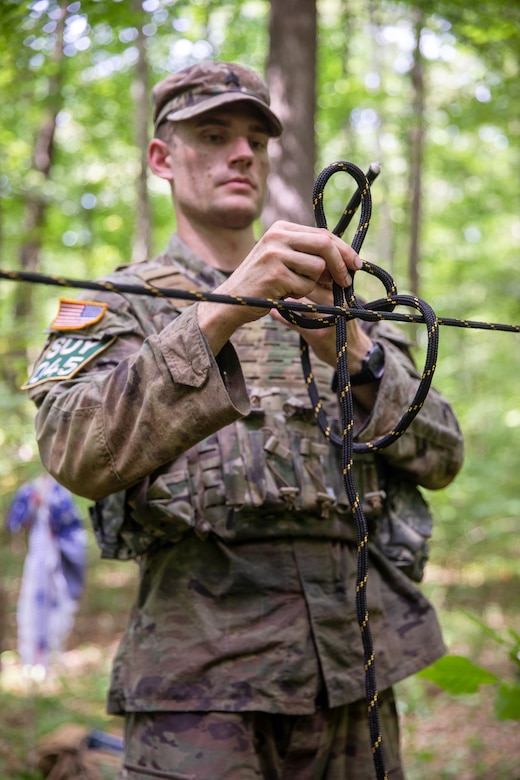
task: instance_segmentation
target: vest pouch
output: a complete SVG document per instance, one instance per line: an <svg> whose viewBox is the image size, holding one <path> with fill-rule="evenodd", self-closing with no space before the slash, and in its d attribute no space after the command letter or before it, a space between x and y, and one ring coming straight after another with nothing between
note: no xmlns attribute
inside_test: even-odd
<svg viewBox="0 0 520 780"><path fill-rule="evenodd" d="M328 519L331 509L337 509L341 514L344 506L348 509L348 502L339 478L338 464L331 455L332 446L326 440L318 426L313 408L296 397L289 397L283 407L291 437L291 447L294 454L294 466L300 491L299 505L305 512L311 512L317 517L323 520Z"/></svg>
<svg viewBox="0 0 520 780"><path fill-rule="evenodd" d="M265 518L285 517L284 527L287 534L287 518L294 515L294 534L302 530L302 524L328 518L330 510L338 504L334 483L340 481L337 474L334 481L329 472L332 464L337 471L338 465L330 461L329 454L330 448L315 421L313 410L294 398L283 404L276 389L253 396L254 404L249 415L222 429L203 445L213 444L212 456L201 457L204 488L201 503L202 513L213 526L219 514L218 507L221 515L225 507L233 512L226 515L226 523L234 513L236 522L246 522L250 533L253 525L257 524L265 529ZM342 488L341 502L347 512L348 502ZM232 533L240 534L240 529L235 526ZM226 531L232 531L228 524ZM219 482L219 464L221 473Z"/></svg>
<svg viewBox="0 0 520 780"><path fill-rule="evenodd" d="M432 531L433 519L427 504L416 486L407 480L393 479L388 481L385 511L377 525L377 531L375 535L375 542L387 558L404 571L410 579L419 582L423 579L424 568L429 556L429 541Z"/></svg>
<svg viewBox="0 0 520 780"><path fill-rule="evenodd" d="M300 487L297 480L293 462L294 458L288 433L284 424L283 415L266 414L257 411L219 431L217 435L222 457L222 466L225 503L229 507L247 514L248 510L256 512L260 506L267 512L292 511L300 507Z"/></svg>
<svg viewBox="0 0 520 780"><path fill-rule="evenodd" d="M134 521L130 515L129 508L126 498L126 493L122 491L108 496L88 508L95 536L101 551L101 557L105 559L124 560L134 559L147 552L157 545L157 539L152 535L146 532L140 524Z"/></svg>
<svg viewBox="0 0 520 780"><path fill-rule="evenodd" d="M230 541L285 537L330 538L356 542L356 531L341 475L341 451L327 442L316 422L313 408L298 399L285 397L274 387L251 394L252 407L249 414L209 436L187 452L191 481L196 488L195 502L197 519L196 530L212 531L221 538ZM371 472L374 476L374 485L370 480L370 491L378 492L377 477L372 458Z"/></svg>
<svg viewBox="0 0 520 780"><path fill-rule="evenodd" d="M165 470L154 474L134 488L128 491L128 504L132 520L158 543L176 543L187 530L197 530L193 491L186 458L181 456Z"/></svg>

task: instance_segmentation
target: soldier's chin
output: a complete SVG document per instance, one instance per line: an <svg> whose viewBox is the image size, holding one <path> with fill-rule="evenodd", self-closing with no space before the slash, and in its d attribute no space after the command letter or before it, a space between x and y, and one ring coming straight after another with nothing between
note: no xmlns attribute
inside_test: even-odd
<svg viewBox="0 0 520 780"><path fill-rule="evenodd" d="M219 218L221 226L231 229L238 230L247 228L260 216L261 210L251 204L247 204L241 203L237 205L236 203L230 203L219 210Z"/></svg>

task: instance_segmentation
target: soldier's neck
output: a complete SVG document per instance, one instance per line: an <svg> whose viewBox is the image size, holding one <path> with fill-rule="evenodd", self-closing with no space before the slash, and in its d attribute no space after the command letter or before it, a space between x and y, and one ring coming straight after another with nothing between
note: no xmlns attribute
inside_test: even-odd
<svg viewBox="0 0 520 780"><path fill-rule="evenodd" d="M199 227L194 228L190 223L178 224L177 232L182 241L204 262L210 266L224 271L231 272L235 270L254 247L255 240L252 226L239 230L211 227L207 229Z"/></svg>

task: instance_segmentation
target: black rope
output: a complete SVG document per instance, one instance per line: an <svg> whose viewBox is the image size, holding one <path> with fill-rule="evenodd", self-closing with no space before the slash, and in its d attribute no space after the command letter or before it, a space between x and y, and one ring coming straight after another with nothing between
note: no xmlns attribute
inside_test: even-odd
<svg viewBox="0 0 520 780"><path fill-rule="evenodd" d="M376 266L364 264L363 269L373 273L384 285L387 296L379 301L363 305L355 295L353 281L348 288L343 288L333 281L334 304L340 308L346 306L354 310L393 311L396 305L412 307L420 311L427 329L428 344L424 369L415 395L410 405L392 431L376 441L365 443L353 443L354 418L352 390L348 365L347 321L345 317L330 317L310 320L294 312L281 314L288 320L304 328L320 328L336 324L338 395L343 429L341 437L333 433L324 412L310 362L309 348L302 336L300 340L303 371L317 421L325 437L334 444L341 447L341 460L344 483L356 525L357 545L356 611L363 644L365 676L365 688L371 743L377 780L387 780L378 708L378 695L375 658L367 602L368 562L368 528L354 476L353 452L374 452L390 445L404 433L420 410L429 391L437 362L439 330L436 315L428 304L415 296L399 295L392 277L385 271ZM347 207L333 232L340 236L348 225L359 203L361 207L359 222L351 244L352 248L359 254L370 223L372 207L370 185L377 173L369 178L370 169L366 176L357 166L347 162L338 162L327 167L317 178L313 194L313 204L317 227L328 228L323 203L324 190L331 176L339 172L347 172L357 183L357 193Z"/></svg>
<svg viewBox="0 0 520 780"><path fill-rule="evenodd" d="M281 313L286 319L304 328L325 327L336 324L338 396L341 411L342 435L338 436L332 432L323 408L310 363L309 348L302 336L300 342L303 371L318 424L327 439L341 448L341 460L344 483L356 525L357 545L356 612L363 645L365 677L365 692L372 752L377 780L387 780L379 715L375 657L367 604L368 560L368 529L353 471L353 454L355 446L367 452L387 445L386 436L377 443L357 445L353 442L354 417L352 392L347 354L347 326L345 317L332 317L310 320L294 312ZM325 168L317 178L313 193L313 205L317 227L328 228L323 205L324 190L330 177L340 171L348 173L358 183L353 207L350 202L333 232L338 235L347 227L359 203L361 207L359 223L350 246L359 254L370 223L372 207L369 178L356 166L348 162L339 162ZM396 438L404 431L420 408L427 394L433 370L424 373L412 405L396 429ZM417 301L428 323L430 352L428 359L429 368L435 365L438 342L438 328L433 310ZM356 310L364 308L354 294L353 282L347 289L333 282L334 303L338 308L346 305ZM384 272L379 274L392 301L386 298L384 307L393 309L399 301L395 300L397 292L390 276Z"/></svg>
<svg viewBox="0 0 520 780"><path fill-rule="evenodd" d="M411 324L424 324L424 317L420 314L401 313L392 311L386 311L387 299L383 299L366 304L363 308L305 303L297 301L288 302L281 299L269 299L246 296L242 297L162 287L146 284L137 284L113 283L101 280L97 281L76 279L59 275L51 275L0 268L0 280L68 288L89 289L95 291L141 295L173 299L222 303L229 305L243 305L264 308L274 308L282 312L300 312L329 315L336 317L343 317L349 320L357 318L373 322L386 320ZM438 317L437 321L439 325L443 325L464 328L520 333L520 325ZM362 270L370 273L375 276L386 273L376 265L364 260ZM318 323L320 319L312 321Z"/></svg>
<svg viewBox="0 0 520 780"><path fill-rule="evenodd" d="M337 319L336 331L338 391L343 429L341 441L342 468L345 487L355 521L357 533L357 565L356 606L358 623L360 628L364 651L365 689L372 751L377 780L387 780L381 731L379 717L375 659L367 602L368 560L368 529L353 471L353 431L354 423L353 400L347 353L347 324L344 317ZM357 183L361 202L360 218L351 246L359 254L369 226L372 208L369 179L353 163L344 162L331 165L322 172L316 181L313 194L316 226L326 228L327 224L323 206L323 193L329 178L337 172L344 171L351 175ZM352 272L352 284L345 289L333 282L334 303L339 307L344 303L355 308L362 308L356 298L353 285L354 276ZM317 420L322 430L326 435L329 428L323 419L325 415L320 404ZM428 390L427 386L424 391L424 398ZM334 231L342 224L342 219ZM390 286L393 294L393 281ZM345 215L345 223L349 215ZM317 393L315 385L313 391Z"/></svg>

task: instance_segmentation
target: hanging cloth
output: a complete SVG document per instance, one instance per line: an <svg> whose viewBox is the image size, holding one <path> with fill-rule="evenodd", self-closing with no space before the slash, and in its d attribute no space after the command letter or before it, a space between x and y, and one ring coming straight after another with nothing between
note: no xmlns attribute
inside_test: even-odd
<svg viewBox="0 0 520 780"><path fill-rule="evenodd" d="M40 666L47 670L52 656L63 651L67 637L73 627L74 619L84 588L86 553L86 535L81 516L73 501L72 494L60 485L49 475L44 475L22 486L16 494L9 510L6 523L9 530L15 532L23 529L28 531L28 551L24 564L21 588L17 607L18 647L21 665Z"/></svg>

